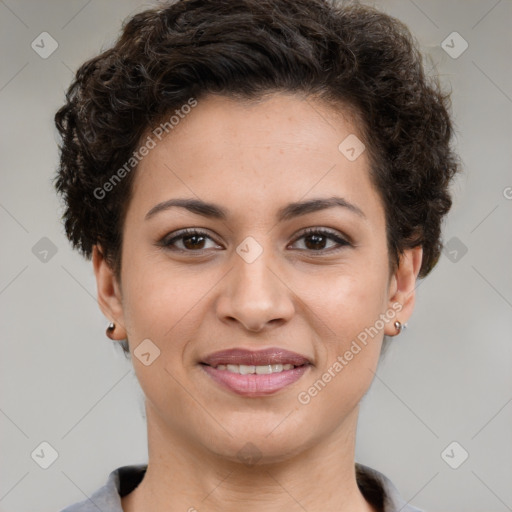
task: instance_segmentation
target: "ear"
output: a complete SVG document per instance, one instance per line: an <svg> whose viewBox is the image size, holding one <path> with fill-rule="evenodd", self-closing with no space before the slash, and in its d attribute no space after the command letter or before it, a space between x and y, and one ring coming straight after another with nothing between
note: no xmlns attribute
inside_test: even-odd
<svg viewBox="0 0 512 512"><path fill-rule="evenodd" d="M423 248L420 246L410 249L406 249L400 258L398 267L390 282L389 291L389 299L388 308L397 312L395 318L403 324L406 323L412 314L415 302L415 293L416 281L421 265L423 253ZM387 322L384 331L387 336L395 336L397 332L393 322Z"/></svg>
<svg viewBox="0 0 512 512"><path fill-rule="evenodd" d="M125 326L121 296L121 289L112 269L104 257L103 253L100 246L94 244L92 254L92 260L97 286L98 301L100 308L106 317L112 322L116 324L116 328L114 332L114 340L124 340L127 336Z"/></svg>

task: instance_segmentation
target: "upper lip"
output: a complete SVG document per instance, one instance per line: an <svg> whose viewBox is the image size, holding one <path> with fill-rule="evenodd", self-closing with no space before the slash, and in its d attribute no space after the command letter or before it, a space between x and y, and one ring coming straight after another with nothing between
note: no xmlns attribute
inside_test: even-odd
<svg viewBox="0 0 512 512"><path fill-rule="evenodd" d="M280 348L273 347L267 349L255 351L239 348L224 350L213 353L209 355L202 360L203 363L213 367L223 364L224 365L230 364L239 365L252 365L256 366L274 364L291 364L295 366L299 366L310 363L309 359L297 353Z"/></svg>

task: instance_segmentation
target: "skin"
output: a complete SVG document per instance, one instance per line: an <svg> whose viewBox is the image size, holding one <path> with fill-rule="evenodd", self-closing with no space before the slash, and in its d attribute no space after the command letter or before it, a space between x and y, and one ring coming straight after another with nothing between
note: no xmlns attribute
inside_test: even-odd
<svg viewBox="0 0 512 512"><path fill-rule="evenodd" d="M228 512L244 506L245 511L375 511L357 488L354 466L355 440L359 403L371 384L378 362L383 335L395 336L394 319L406 322L414 310L414 288L422 258L422 248L406 250L395 273L389 273L383 202L369 179L367 151L351 162L337 149L343 138L359 132L355 124L320 101L279 92L258 103L240 102L220 96L206 96L139 164L124 225L120 282L102 256L101 247L95 247L93 258L100 308L109 319L116 322L115 339L128 338L135 372L146 397L149 459L147 474L139 486L121 501L125 512L206 510ZM243 397L219 387L198 363L206 354L236 346L255 350L278 346L307 356L314 363L298 381L267 397ZM299 392L307 391L349 347L358 334L399 303L401 310L306 406L298 401ZM290 202L341 196L364 211L364 218L343 207L325 209L280 222L276 212ZM226 220L207 218L176 206L144 219L153 206L173 198L193 198L218 204L229 212ZM185 228L197 228L211 236L203 241L181 239L174 244L181 252L157 245L162 238ZM160 356L146 367L132 352L146 338L160 349ZM307 227L328 229L353 244L341 246L328 238L316 242L301 232ZM250 264L235 251L247 236L253 237L264 251ZM257 448L256 464L245 464L237 454L249 442Z"/></svg>

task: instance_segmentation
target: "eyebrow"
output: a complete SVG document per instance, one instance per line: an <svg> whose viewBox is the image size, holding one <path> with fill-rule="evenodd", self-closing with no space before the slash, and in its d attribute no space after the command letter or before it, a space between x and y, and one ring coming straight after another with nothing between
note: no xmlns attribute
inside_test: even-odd
<svg viewBox="0 0 512 512"><path fill-rule="evenodd" d="M328 198L316 199L291 203L277 211L277 217L278 221L286 221L299 216L334 207L342 207L348 210L362 218L366 219L364 212L357 206L340 197L332 197ZM200 200L196 199L191 199L175 198L159 203L149 210L145 217L146 221L158 213L176 207L184 208L191 212L208 218L212 218L222 220L226 220L228 216L228 210L218 205Z"/></svg>

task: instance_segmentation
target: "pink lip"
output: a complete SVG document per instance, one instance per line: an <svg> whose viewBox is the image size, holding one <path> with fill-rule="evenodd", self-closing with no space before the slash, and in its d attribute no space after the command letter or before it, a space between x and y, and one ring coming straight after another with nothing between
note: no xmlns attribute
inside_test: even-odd
<svg viewBox="0 0 512 512"><path fill-rule="evenodd" d="M251 351L243 349L233 349L217 352L206 357L200 367L214 380L223 387L243 396L250 397L264 396L274 393L295 382L307 371L311 363L307 358L296 353L277 348L272 348L258 351ZM248 365L291 364L297 367L292 369L270 374L250 374L244 375L224 370L220 370L214 367L223 364Z"/></svg>
<svg viewBox="0 0 512 512"><path fill-rule="evenodd" d="M292 364L295 366L300 366L311 362L304 356L284 349L272 347L264 350L254 351L239 348L235 349L230 349L216 352L205 357L202 362L213 367L222 364L255 365L280 364Z"/></svg>
<svg viewBox="0 0 512 512"><path fill-rule="evenodd" d="M202 365L203 370L223 387L229 389L237 394L249 397L255 397L268 395L274 393L298 380L307 370L310 365L299 366L295 368L277 373L267 374L253 374L243 375L231 372L227 370L219 370L210 366Z"/></svg>

